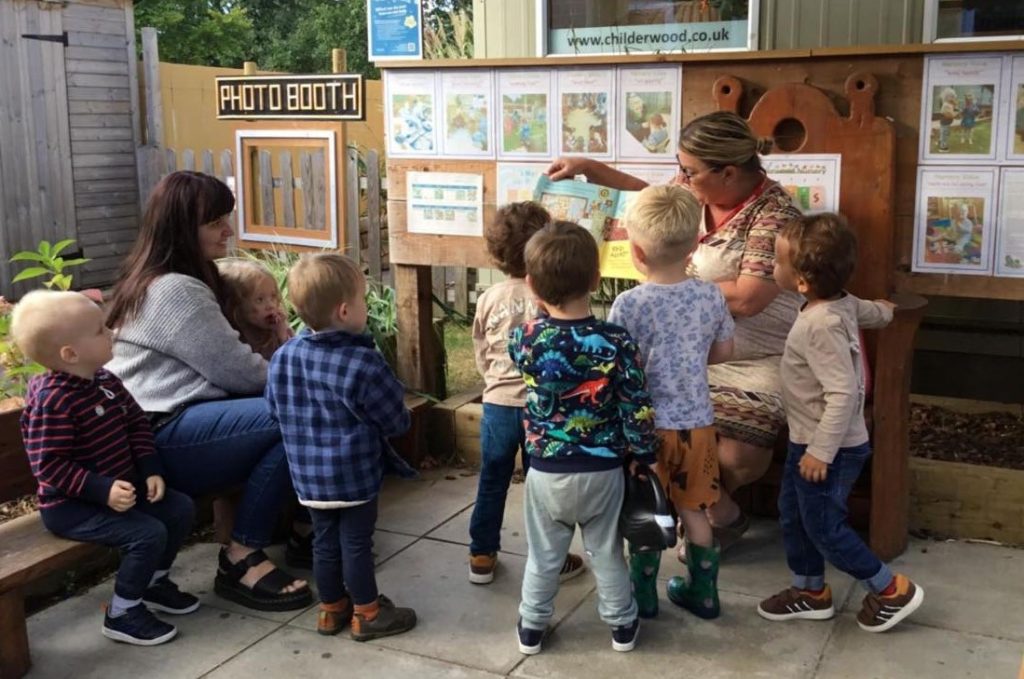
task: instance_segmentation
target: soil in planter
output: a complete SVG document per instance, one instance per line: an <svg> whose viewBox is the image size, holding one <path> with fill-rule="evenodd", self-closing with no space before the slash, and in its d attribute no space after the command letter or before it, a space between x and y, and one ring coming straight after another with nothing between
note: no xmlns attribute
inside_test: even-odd
<svg viewBox="0 0 1024 679"><path fill-rule="evenodd" d="M997 412L970 414L952 411L941 407L911 404L910 449L912 455L929 459L1024 470L1024 418L1009 413Z"/></svg>

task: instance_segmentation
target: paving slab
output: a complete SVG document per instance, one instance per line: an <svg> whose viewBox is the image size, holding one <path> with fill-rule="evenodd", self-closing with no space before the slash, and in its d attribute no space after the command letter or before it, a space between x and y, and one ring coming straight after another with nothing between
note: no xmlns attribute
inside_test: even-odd
<svg viewBox="0 0 1024 679"><path fill-rule="evenodd" d="M206 607L186 616L168 616L164 618L179 628L179 636L169 643L154 647L139 647L114 642L102 636L102 606L109 598L113 584L107 581L81 596L74 597L29 618L28 627L33 666L29 676L34 679L135 679L151 677L192 679L201 676L273 631L278 625L270 621Z"/></svg>
<svg viewBox="0 0 1024 679"><path fill-rule="evenodd" d="M416 609L419 619L417 627L408 633L368 643L435 658L504 675L521 660L515 637L515 629L525 558L510 554L501 556L502 570L491 585L474 585L468 582L465 548L461 546L424 538L383 565L377 572L379 589L400 606L410 606ZM562 585L556 601L556 620L560 620L574 609L594 587L592 576L586 573ZM312 630L316 627L316 611L310 611L293 621L292 625Z"/></svg>
<svg viewBox="0 0 1024 679"><path fill-rule="evenodd" d="M832 621L820 622L801 621L792 625L771 623L760 618L753 611L758 599L725 591L721 594L723 613L717 620L704 621L669 603L663 604L657 619L642 621L636 650L621 654L612 649L610 631L596 613L596 595L592 595L552 632L539 655L529 657L513 672L514 676L547 679L580 677L584 667L586 679L621 679L625 677L697 677L701 679L750 678L779 679L810 677L833 625Z"/></svg>
<svg viewBox="0 0 1024 679"><path fill-rule="evenodd" d="M380 498L377 529L417 536L422 536L470 506L476 500L477 474L458 470L439 469L422 472L419 480L404 480L391 477L386 477Z"/></svg>
<svg viewBox="0 0 1024 679"><path fill-rule="evenodd" d="M354 642L342 636L328 637L294 627L284 627L208 675L209 679L237 679L262 676L336 679L340 677L404 677L420 679L496 679L497 675L428 658L392 650L375 645Z"/></svg>
<svg viewBox="0 0 1024 679"><path fill-rule="evenodd" d="M924 676L930 679L960 679L973 676L980 679L1013 678L1024 668L1021 664L1022 645L1017 642L916 625L908 621L885 633L875 634L865 632L857 626L854 614L848 613L840 616L834 633L824 653L816 679L899 679Z"/></svg>
<svg viewBox="0 0 1024 679"><path fill-rule="evenodd" d="M914 622L940 628L1019 641L1024 641L1024 620L1020 607L1024 599L1024 550L959 541L946 542L911 539L906 552L891 563L894 569L903 572L920 584L925 591L925 601L913 618ZM858 596L848 602L847 609L853 612L859 610L860 600Z"/></svg>
<svg viewBox="0 0 1024 679"><path fill-rule="evenodd" d="M754 519L748 533L722 557L719 579L719 590L765 599L790 585L792 577L786 562L782 544L781 530L776 521L765 519ZM835 605L840 608L853 588L859 588L855 580L830 565L826 565L826 578L832 588ZM658 579L666 580L673 575L683 575L687 568L676 557L675 550L665 550ZM664 586L660 591L664 598Z"/></svg>

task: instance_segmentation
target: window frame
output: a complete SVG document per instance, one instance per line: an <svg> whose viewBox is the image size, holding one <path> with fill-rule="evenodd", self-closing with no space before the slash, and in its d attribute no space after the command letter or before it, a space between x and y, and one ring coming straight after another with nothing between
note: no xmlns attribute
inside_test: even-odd
<svg viewBox="0 0 1024 679"><path fill-rule="evenodd" d="M924 0L922 35L922 43L961 43L1024 40L1024 28L1020 34L992 36L965 36L941 38L937 37L937 25L939 13L939 0Z"/></svg>

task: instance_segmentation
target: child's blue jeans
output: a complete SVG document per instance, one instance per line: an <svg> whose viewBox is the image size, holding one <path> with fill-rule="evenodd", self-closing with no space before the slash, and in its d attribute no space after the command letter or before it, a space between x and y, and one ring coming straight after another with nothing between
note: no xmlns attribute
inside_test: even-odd
<svg viewBox="0 0 1024 679"><path fill-rule="evenodd" d="M190 533L194 518L194 504L188 496L167 486L163 500L155 503L147 502L145 486L136 484L136 504L126 512L118 512L105 505L99 505L75 499L69 499L55 506L41 509L41 517L46 528L55 534L69 539L115 547L119 549L121 560L115 581L114 591L117 596L129 600L141 599L156 570L169 570L181 546Z"/></svg>
<svg viewBox="0 0 1024 679"><path fill-rule="evenodd" d="M313 547L314 573L321 602L336 603L349 594L355 605L367 605L377 600L378 592L375 576L372 549L379 500L375 498L369 502L352 507L333 509L309 509L313 524L314 536Z"/></svg>
<svg viewBox="0 0 1024 679"><path fill-rule="evenodd" d="M500 533L508 490L515 467L515 457L521 450L524 470L528 468L528 457L525 452L525 430L522 408L484 403L481 425L481 465L476 502L470 522L470 554L485 554L500 551Z"/></svg>
<svg viewBox="0 0 1024 679"><path fill-rule="evenodd" d="M807 481L800 476L799 463L807 446L790 442L778 503L785 550L789 567L793 575L793 587L818 591L825 585L824 570L826 559L836 567L860 581L868 590L877 593L889 586L893 576L888 567L880 561L848 523L847 498L871 452L869 444L840 449L829 468L825 481L817 483Z"/></svg>

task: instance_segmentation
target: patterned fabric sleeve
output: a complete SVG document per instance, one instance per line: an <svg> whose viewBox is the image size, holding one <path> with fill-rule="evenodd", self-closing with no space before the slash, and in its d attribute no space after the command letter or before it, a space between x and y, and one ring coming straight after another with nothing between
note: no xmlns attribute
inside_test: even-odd
<svg viewBox="0 0 1024 679"><path fill-rule="evenodd" d="M655 428L654 411L646 383L646 376L642 366L639 350L636 344L630 338L622 342L618 357L616 388L619 401L618 408L625 438L634 457L639 461L649 465L655 463L659 443Z"/></svg>
<svg viewBox="0 0 1024 679"><path fill-rule="evenodd" d="M735 322L730 312L725 298L720 289L716 285L714 291L716 298L716 310L720 320L717 332L715 338L714 342L723 342L733 337L735 330Z"/></svg>
<svg viewBox="0 0 1024 679"><path fill-rule="evenodd" d="M772 186L759 199L762 204L759 209L753 209L747 218L750 223L740 264L739 274L753 276L765 279L774 279L775 251L775 241L780 231L785 224L800 215L783 189L777 186Z"/></svg>

